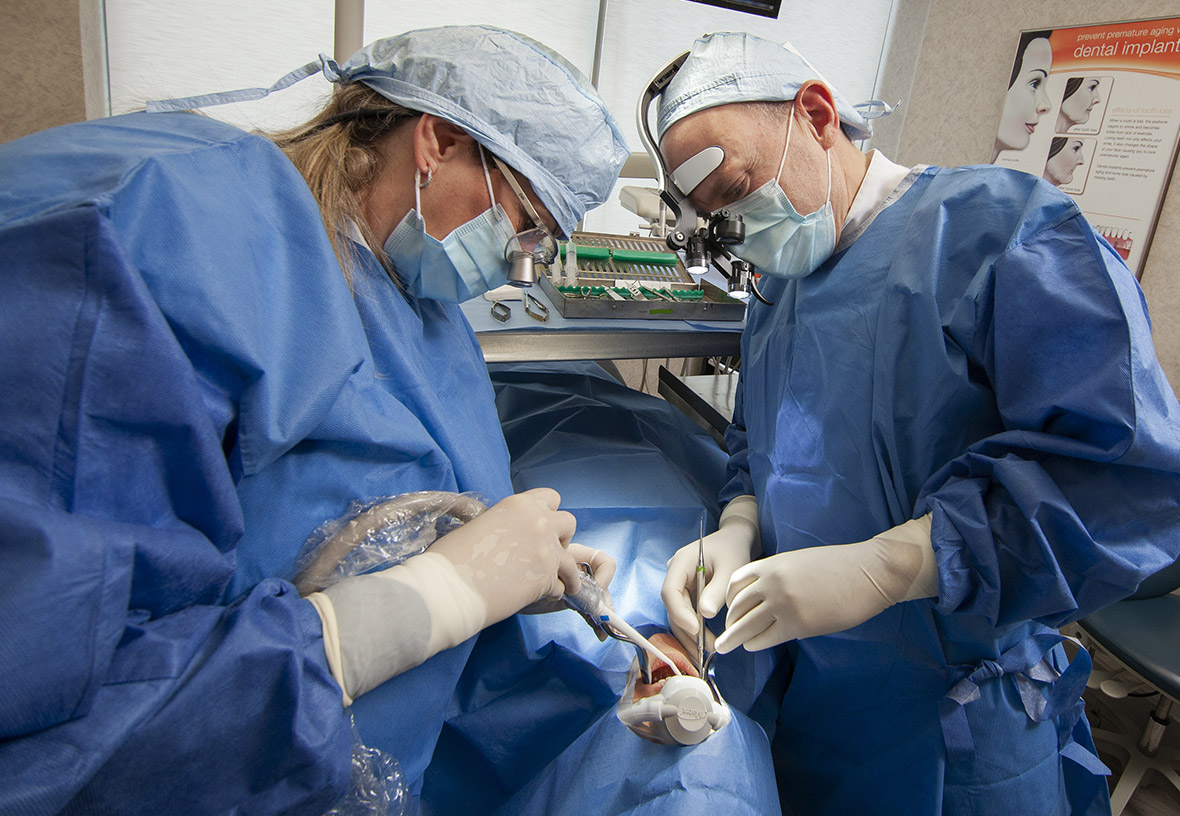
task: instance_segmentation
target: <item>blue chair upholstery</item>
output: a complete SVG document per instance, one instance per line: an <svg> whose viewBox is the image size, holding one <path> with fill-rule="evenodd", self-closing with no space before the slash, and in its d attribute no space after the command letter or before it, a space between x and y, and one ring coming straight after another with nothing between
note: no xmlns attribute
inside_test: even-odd
<svg viewBox="0 0 1180 816"><path fill-rule="evenodd" d="M1160 693L1159 701L1138 739L1097 727L1092 732L1097 742L1125 753L1129 758L1111 796L1112 815L1119 816L1148 770L1156 770L1179 791L1180 751L1159 746L1169 720L1169 714L1180 700L1180 594L1173 593L1143 598L1134 598L1113 604L1083 619L1079 624L1087 635ZM1156 586L1172 579L1161 574Z"/></svg>
<svg viewBox="0 0 1180 816"><path fill-rule="evenodd" d="M1134 594L1130 596L1130 600L1135 600L1159 597L1180 589L1180 560L1145 579L1139 586Z"/></svg>

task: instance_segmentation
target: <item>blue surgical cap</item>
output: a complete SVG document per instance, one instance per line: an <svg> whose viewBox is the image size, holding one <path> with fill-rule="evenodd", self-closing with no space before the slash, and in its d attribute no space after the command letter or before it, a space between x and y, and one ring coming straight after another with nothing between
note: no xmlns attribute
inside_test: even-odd
<svg viewBox="0 0 1180 816"><path fill-rule="evenodd" d="M464 129L481 144L526 177L565 235L569 234L589 209L604 203L610 195L629 150L617 122L583 74L563 57L540 43L518 33L484 26L453 26L411 31L371 43L341 65L324 56L289 73L268 88L255 88L147 103L148 112L165 112L258 99L321 71L331 83L360 81L388 99L419 112L434 114Z"/></svg>
<svg viewBox="0 0 1180 816"><path fill-rule="evenodd" d="M337 68L338 78L330 75L331 65L323 70L332 81L360 81L392 101L420 112L432 113L459 126L527 178L564 233L568 235L587 210L607 201L630 150L616 121L587 79L563 57L540 43L518 33L482 26L455 26L412 31L371 43Z"/></svg>
<svg viewBox="0 0 1180 816"><path fill-rule="evenodd" d="M802 84L810 80L822 80L832 92L843 129L850 138L863 139L872 135L870 123L833 88L793 47L743 33L720 32L701 37L694 43L686 60L663 93L657 115L657 132L660 139L675 122L694 113L713 107L738 102L793 100Z"/></svg>

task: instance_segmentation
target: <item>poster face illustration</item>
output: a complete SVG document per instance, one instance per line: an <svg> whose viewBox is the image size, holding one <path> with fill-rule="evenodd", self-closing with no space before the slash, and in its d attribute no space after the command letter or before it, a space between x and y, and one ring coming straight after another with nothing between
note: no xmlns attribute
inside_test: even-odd
<svg viewBox="0 0 1180 816"><path fill-rule="evenodd" d="M1093 226L1109 241L1139 277L1174 163L1180 130L1180 17L1024 32L1020 36L991 159L993 163L1038 175L1072 196Z"/></svg>

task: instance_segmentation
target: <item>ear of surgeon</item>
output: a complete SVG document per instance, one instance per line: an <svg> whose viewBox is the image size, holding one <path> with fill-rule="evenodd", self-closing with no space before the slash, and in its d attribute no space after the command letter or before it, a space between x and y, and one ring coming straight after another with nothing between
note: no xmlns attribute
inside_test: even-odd
<svg viewBox="0 0 1180 816"><path fill-rule="evenodd" d="M796 212L804 217L818 211L830 202L834 213L836 240L869 161L843 133L832 93L824 83L810 80L801 86L794 101L781 103L735 103L709 108L687 116L671 126L661 142L661 150L669 167L677 167L693 155L714 144L726 151L724 161L691 192L689 198L700 211L713 212L741 201L771 180L775 180Z"/></svg>
<svg viewBox="0 0 1180 816"><path fill-rule="evenodd" d="M389 134L380 147L382 162L372 186L361 194L361 207L366 223L412 295L441 301L462 302L506 282L508 271L503 249L514 234L534 226L504 173L495 161L465 130L433 114L424 114ZM546 229L553 233L558 225L524 177L514 178Z"/></svg>
<svg viewBox="0 0 1180 816"><path fill-rule="evenodd" d="M384 164L381 174L364 197L362 209L373 234L383 243L407 212L415 206L415 170L422 181L431 180L419 192L428 234L439 240L491 207L476 140L458 126L431 114L424 114L389 134L381 148ZM531 226L507 181L488 158L488 164L496 199L509 215L514 232ZM556 222L524 177L518 175L518 180L547 227L556 233Z"/></svg>

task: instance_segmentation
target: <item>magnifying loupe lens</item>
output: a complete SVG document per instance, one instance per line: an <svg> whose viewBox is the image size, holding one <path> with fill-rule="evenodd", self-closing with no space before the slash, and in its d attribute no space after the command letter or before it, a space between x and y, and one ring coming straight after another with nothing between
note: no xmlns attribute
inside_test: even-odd
<svg viewBox="0 0 1180 816"><path fill-rule="evenodd" d="M557 253L557 245L555 239L547 231L537 228L533 228L516 234L506 245L505 256L507 260L512 261L522 253L531 256L536 263L547 264L553 261Z"/></svg>

